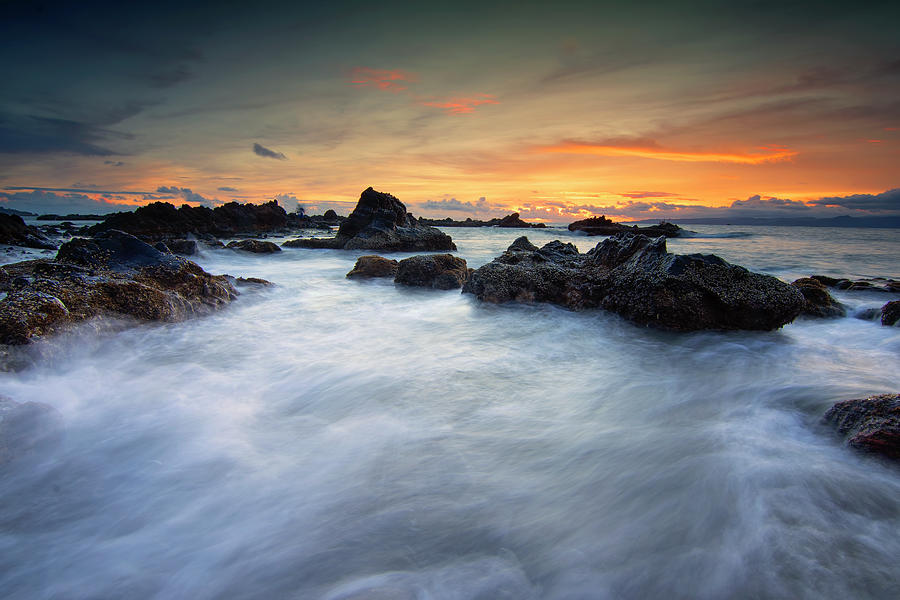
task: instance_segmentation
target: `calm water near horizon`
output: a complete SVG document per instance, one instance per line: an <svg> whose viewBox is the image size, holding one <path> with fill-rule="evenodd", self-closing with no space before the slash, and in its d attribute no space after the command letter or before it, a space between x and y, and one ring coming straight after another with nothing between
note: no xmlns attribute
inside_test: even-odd
<svg viewBox="0 0 900 600"><path fill-rule="evenodd" d="M209 272L268 278L278 286L244 295L218 314L185 323L134 327L111 335L84 330L57 339L47 360L23 372L0 374L0 393L19 401L44 401L63 413L67 433L62 448L38 461L9 463L0 473L0 596L12 599L54 598L541 599L899 598L900 594L900 467L849 451L819 419L835 401L900 390L900 329L861 319L799 320L775 332L675 334L639 327L602 311L572 312L550 306L487 306L457 292L405 289L383 280L351 281L343 277L363 252L289 249L271 257L211 249L195 259ZM668 240L670 251L715 253L732 262L788 280L807 275L900 278L900 230L696 225L697 237ZM601 240L560 230L446 229L472 268L487 263L523 233L536 245L559 238L587 251ZM853 315L898 297L872 292L834 292Z"/></svg>

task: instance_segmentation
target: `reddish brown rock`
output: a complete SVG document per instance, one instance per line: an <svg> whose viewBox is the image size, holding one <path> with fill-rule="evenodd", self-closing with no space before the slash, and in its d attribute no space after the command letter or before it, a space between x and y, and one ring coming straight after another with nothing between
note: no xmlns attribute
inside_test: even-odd
<svg viewBox="0 0 900 600"><path fill-rule="evenodd" d="M840 434L846 437L848 445L862 451L881 455L893 459L900 459L900 394L883 394L860 399L854 399L836 403L824 416L825 421L835 426Z"/></svg>

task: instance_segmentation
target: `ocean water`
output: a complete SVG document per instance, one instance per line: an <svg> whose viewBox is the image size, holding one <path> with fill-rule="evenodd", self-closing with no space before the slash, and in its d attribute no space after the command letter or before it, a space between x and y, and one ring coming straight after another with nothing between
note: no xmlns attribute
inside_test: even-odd
<svg viewBox="0 0 900 600"><path fill-rule="evenodd" d="M571 312L550 306L486 306L460 293L401 288L388 281L351 281L343 277L363 252L287 249L279 255L257 256L226 250L207 251L196 260L210 272L268 278L278 286L244 294L227 309L205 318L173 325L145 325L110 334L86 328L55 340L55 351L32 369L0 376L0 392L19 401L48 402L62 414L67 434L57 450L0 468L0 596L12 599L58 598L541 599L899 598L900 592L900 468L848 450L820 418L835 401L900 390L900 329L851 317L827 321L799 320L776 332L674 334L638 327L604 311ZM695 226L697 237L668 241L671 251L715 253L733 262L789 280L808 274L900 277L898 230ZM471 267L487 263L523 231L491 229L448 229ZM587 250L601 240L554 229L524 232L538 245L559 238ZM836 292L853 312L881 306L895 295Z"/></svg>

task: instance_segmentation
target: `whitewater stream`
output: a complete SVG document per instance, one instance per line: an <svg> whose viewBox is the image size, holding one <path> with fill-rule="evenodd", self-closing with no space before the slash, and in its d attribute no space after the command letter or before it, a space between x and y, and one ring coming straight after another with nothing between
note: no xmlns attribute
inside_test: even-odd
<svg viewBox="0 0 900 600"><path fill-rule="evenodd" d="M0 597L11 599L213 598L318 599L545 599L900 598L900 467L849 450L820 419L835 401L900 390L900 328L852 317L897 297L876 292L835 292L851 315L835 320L799 320L776 332L675 334L639 327L601 311L570 312L553 306L488 306L456 291L405 289L387 280L355 281L343 277L363 252L289 249L266 257L227 250L207 250L195 260L210 272L269 279L277 286L244 294L217 314L184 323L140 326L112 333L85 328L59 338L48 357L22 372L0 374L0 393L21 402L45 402L63 414L65 441L52 454L0 467ZM706 252L789 281L810 274L900 278L900 237L896 230L693 226L700 236L668 241L672 252ZM447 229L471 268L490 262L523 230ZM559 238L587 250L601 240L550 228L524 232L537 245Z"/></svg>

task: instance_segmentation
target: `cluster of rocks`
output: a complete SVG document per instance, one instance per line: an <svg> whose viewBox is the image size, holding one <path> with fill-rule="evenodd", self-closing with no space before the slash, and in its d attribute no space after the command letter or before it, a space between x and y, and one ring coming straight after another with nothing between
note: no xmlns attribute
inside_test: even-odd
<svg viewBox="0 0 900 600"><path fill-rule="evenodd" d="M0 301L0 345L22 345L90 318L111 315L145 321L176 322L217 309L233 300L237 294L234 280L226 276L211 275L189 260L165 253L126 233L113 230L99 233L92 239L76 238L63 245L54 260L32 260L0 267L0 290L6 294Z"/></svg>
<svg viewBox="0 0 900 600"><path fill-rule="evenodd" d="M35 227L27 225L20 216L4 213L0 213L0 244L39 249L56 249L57 246L42 232Z"/></svg>
<svg viewBox="0 0 900 600"><path fill-rule="evenodd" d="M568 225L568 231L580 231L590 236L602 235L609 236L621 233L630 233L641 234L653 237L662 236L671 238L682 236L686 231L674 224L663 221L657 225L642 227L635 225L629 226L615 222L603 216L576 221Z"/></svg>
<svg viewBox="0 0 900 600"><path fill-rule="evenodd" d="M363 256L358 259L354 267L346 276L350 278L360 279L393 277L395 283L408 286L445 290L458 289L463 285L472 271L464 259L448 254L432 254L430 255L419 255L398 261L374 255Z"/></svg>
<svg viewBox="0 0 900 600"><path fill-rule="evenodd" d="M521 219L520 214L516 212L501 218L494 218L486 221L469 218L460 221L454 220L450 217L443 219L434 219L418 218L420 224L432 226L451 227L490 227L513 228L546 228L546 223L529 223Z"/></svg>
<svg viewBox="0 0 900 600"><path fill-rule="evenodd" d="M599 308L612 311L636 323L677 331L716 329L772 330L790 322L799 315L804 305L804 298L798 289L771 276L754 273L713 255L676 255L667 252L664 237L652 238L642 235L618 234L603 241L584 255L572 244L555 241L538 248L523 237L516 240L500 257L474 271L462 290L488 302L547 302L572 309Z"/></svg>
<svg viewBox="0 0 900 600"><path fill-rule="evenodd" d="M378 192L369 186L361 195L356 207L346 220L342 222L335 236L330 238L303 238L286 241L282 246L291 247L329 249L367 249L387 251L431 251L456 250L456 246L450 237L436 228L420 224L406 209L405 205L392 195Z"/></svg>
<svg viewBox="0 0 900 600"><path fill-rule="evenodd" d="M817 318L833 318L846 316L847 308L830 294L827 289L831 288L848 291L871 291L889 293L900 293L900 281L884 278L877 278L857 280L841 279L820 275L814 275L796 280L792 284L800 290L805 299L802 315ZM900 323L900 301L895 300L888 302L879 309L870 309L856 315L864 319L880 319L882 325L891 326Z"/></svg>
<svg viewBox="0 0 900 600"><path fill-rule="evenodd" d="M338 226L345 221L348 217L339 216L334 210L329 209L322 215L308 215L296 213L290 213L288 216L288 225L297 229L312 229L331 230L332 227Z"/></svg>

